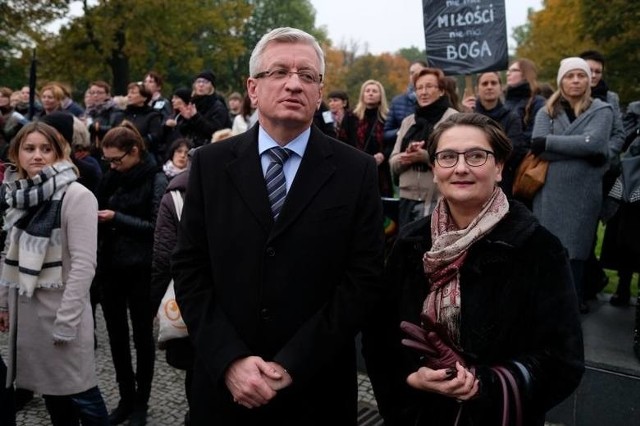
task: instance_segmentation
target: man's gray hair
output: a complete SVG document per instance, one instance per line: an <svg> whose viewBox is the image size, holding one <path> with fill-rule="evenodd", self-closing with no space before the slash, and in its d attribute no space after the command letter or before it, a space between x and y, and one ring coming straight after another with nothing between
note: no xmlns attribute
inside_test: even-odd
<svg viewBox="0 0 640 426"><path fill-rule="evenodd" d="M324 76L325 72L325 67L324 52L315 38L306 32L295 28L287 27L282 27L275 29L264 35L256 45L250 57L249 66L250 76L254 77L264 70L260 69L262 61L262 57L269 43L273 42L284 43L298 43L307 44L313 47L316 52L319 61L320 67L319 73Z"/></svg>

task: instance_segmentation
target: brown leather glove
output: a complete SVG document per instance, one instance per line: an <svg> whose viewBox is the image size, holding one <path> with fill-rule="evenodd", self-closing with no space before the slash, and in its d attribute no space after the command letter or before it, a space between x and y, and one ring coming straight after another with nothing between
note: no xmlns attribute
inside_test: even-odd
<svg viewBox="0 0 640 426"><path fill-rule="evenodd" d="M402 339L401 343L406 346L419 351L424 354L423 358L425 366L435 370L440 369L455 368L457 362L464 366L466 365L462 357L454 350L446 337L443 339L442 335L446 336L441 328L427 320L424 328L412 323L405 321L401 322L400 328L409 338Z"/></svg>

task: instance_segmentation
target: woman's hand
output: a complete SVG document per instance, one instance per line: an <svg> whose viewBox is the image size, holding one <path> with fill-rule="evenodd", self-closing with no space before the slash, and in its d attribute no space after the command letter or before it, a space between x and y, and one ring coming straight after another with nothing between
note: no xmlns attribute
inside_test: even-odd
<svg viewBox="0 0 640 426"><path fill-rule="evenodd" d="M165 125L168 127L175 127L177 125L177 121L176 120L171 118L166 120Z"/></svg>
<svg viewBox="0 0 640 426"><path fill-rule="evenodd" d="M427 157L426 149L425 151L424 146L424 141L417 142L410 142L405 151L399 154L399 161L401 165L408 166L417 163L424 162Z"/></svg>
<svg viewBox="0 0 640 426"><path fill-rule="evenodd" d="M0 332L5 332L9 331L9 312L7 311L0 311Z"/></svg>
<svg viewBox="0 0 640 426"><path fill-rule="evenodd" d="M462 104L463 108L465 111L463 112L474 112L476 104L476 97L474 96L469 96L463 99Z"/></svg>
<svg viewBox="0 0 640 426"><path fill-rule="evenodd" d="M98 213L98 222L101 223L108 222L114 219L115 213L113 210L99 210Z"/></svg>
<svg viewBox="0 0 640 426"><path fill-rule="evenodd" d="M412 387L419 390L436 393L463 401L469 400L477 394L479 387L479 382L473 373L465 368L457 361L456 368L433 370L427 367L422 367L407 377L407 383Z"/></svg>
<svg viewBox="0 0 640 426"><path fill-rule="evenodd" d="M383 153L379 152L373 155L373 156L376 162L376 166L377 164L378 166L384 161L385 157Z"/></svg>

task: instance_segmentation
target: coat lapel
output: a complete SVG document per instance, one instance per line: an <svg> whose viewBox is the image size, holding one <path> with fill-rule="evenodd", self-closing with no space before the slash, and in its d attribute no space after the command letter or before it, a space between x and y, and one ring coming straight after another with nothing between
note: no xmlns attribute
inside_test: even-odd
<svg viewBox="0 0 640 426"><path fill-rule="evenodd" d="M331 160L333 153L331 145L331 140L323 135L320 130L313 126L308 144L303 158L294 180L281 211L278 220L274 225L269 240L276 237L295 221L325 184L335 171L335 165Z"/></svg>
<svg viewBox="0 0 640 426"><path fill-rule="evenodd" d="M237 140L234 146L234 151L237 158L227 165L227 172L231 181L235 186L244 202L253 215L267 233L270 231L273 221L259 156L258 154L257 141L258 126L256 125L243 134L244 138Z"/></svg>

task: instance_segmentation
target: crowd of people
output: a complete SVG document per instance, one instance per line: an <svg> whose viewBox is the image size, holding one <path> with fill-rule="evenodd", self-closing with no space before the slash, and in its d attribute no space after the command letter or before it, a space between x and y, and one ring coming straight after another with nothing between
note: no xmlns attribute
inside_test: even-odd
<svg viewBox="0 0 640 426"><path fill-rule="evenodd" d="M380 411L387 425L499 424L509 414L529 425L543 425L546 412L576 389L585 370L580 315L607 280L594 250L599 220L607 223L602 263L617 270L621 279L610 304L629 306L631 278L639 263L638 169L628 171L639 154L640 107L631 105L624 121L619 101L603 80L605 58L594 50L561 60L554 90L543 90L534 61L522 57L510 63L504 84L499 71L477 75L474 95L459 99L454 79L418 60L410 65L408 91L388 101L383 84L373 78L362 83L354 109L344 89L323 94L324 54L314 37L294 28L278 28L265 35L252 52L246 93L218 94L215 73L206 69L165 99L162 75L150 70L141 81L128 83L126 97L114 96L108 82L91 81L80 106L64 83L48 82L37 93L0 87L0 148L4 242L0 279L0 331L9 331L8 358L2 368L0 424L15 424L14 388L43 395L53 425L145 425L155 363L154 317L168 288L172 286L189 335L165 343L167 363L186 372L187 425L352 424L356 422L354 335L362 331L363 352ZM119 392L118 406L107 409L96 380L94 322L97 303L104 313ZM529 155L548 164L543 185L530 198L514 195L514 183ZM397 196L399 233L386 250L381 199Z"/></svg>

